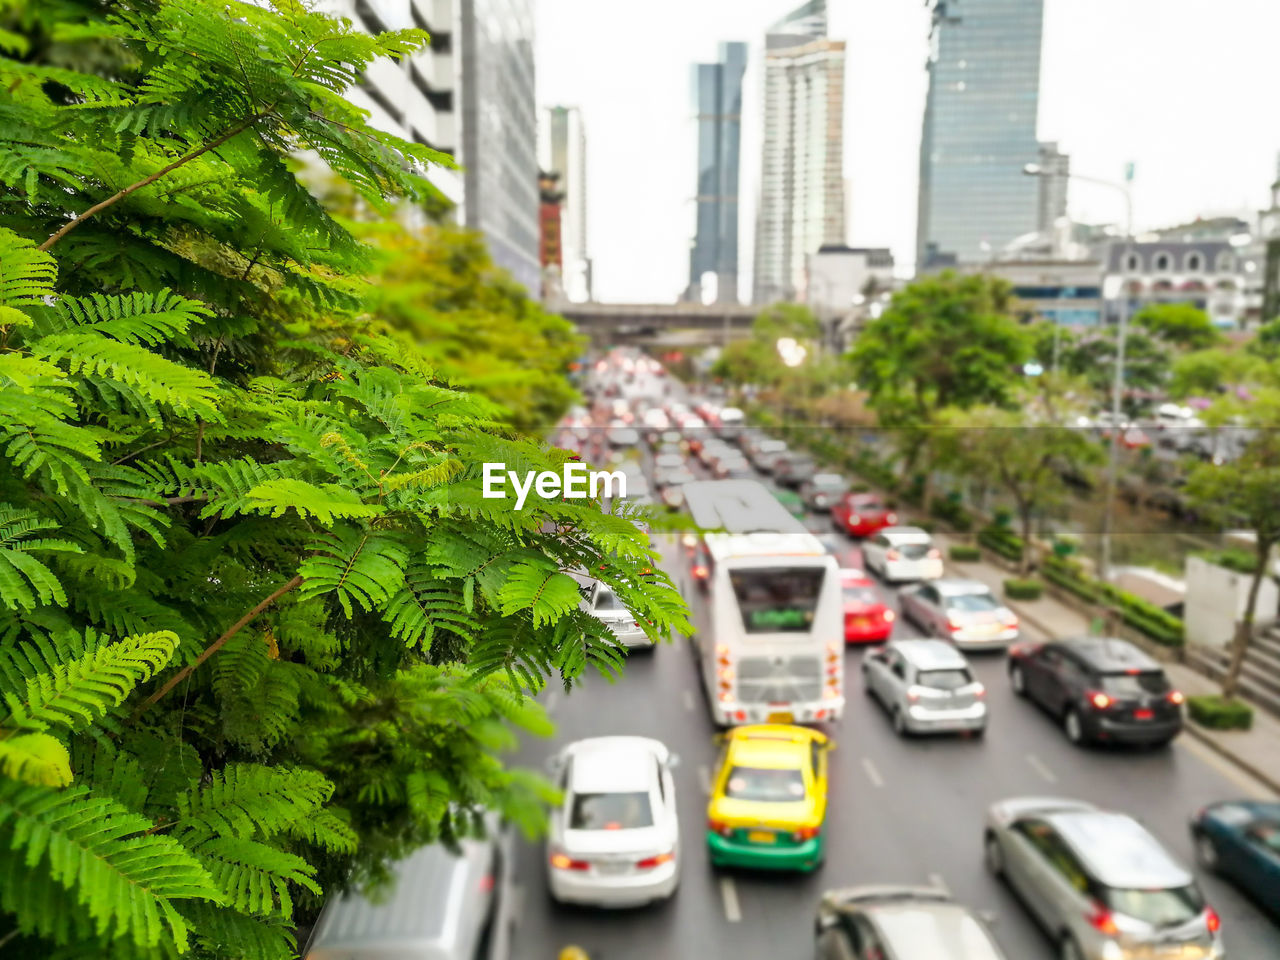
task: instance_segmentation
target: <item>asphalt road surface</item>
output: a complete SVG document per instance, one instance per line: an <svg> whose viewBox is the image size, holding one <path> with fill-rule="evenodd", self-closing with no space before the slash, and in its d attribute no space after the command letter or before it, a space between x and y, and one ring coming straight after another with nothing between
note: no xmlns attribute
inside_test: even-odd
<svg viewBox="0 0 1280 960"><path fill-rule="evenodd" d="M634 910L608 911L555 905L548 893L543 845L521 845L516 866L514 960L550 960L568 943L584 947L592 960L655 958L733 958L737 960L780 960L813 956L812 922L822 890L854 884L896 882L943 884L958 900L994 916L993 931L1011 960L1052 959L1053 946L1006 887L986 874L980 843L984 811L995 800L1018 795L1056 795L1080 798L1135 815L1189 865L1193 861L1187 819L1201 806L1220 799L1268 793L1184 734L1169 750L1081 749L1069 745L1056 722L1010 692L1003 654L970 656L975 672L988 689L990 721L985 739L948 737L899 739L882 708L863 693L859 663L863 651L853 646L846 653L846 712L840 723L828 728L838 746L831 756L826 865L812 875L712 870L703 833L714 734L690 642L681 638L656 650L632 655L624 676L612 683L594 674L568 696L559 687L542 696L558 730L553 740L527 743L518 761L537 768L561 745L588 736L631 734L658 738L680 757L675 773L682 846L681 884L671 901ZM1227 883L1200 875L1208 900L1222 916L1225 943L1231 960L1280 960L1280 929ZM679 584L689 580L683 553L670 537L658 537L668 570ZM701 595L691 586L684 591L699 629L707 628ZM899 619L895 637L919 636L919 630Z"/></svg>

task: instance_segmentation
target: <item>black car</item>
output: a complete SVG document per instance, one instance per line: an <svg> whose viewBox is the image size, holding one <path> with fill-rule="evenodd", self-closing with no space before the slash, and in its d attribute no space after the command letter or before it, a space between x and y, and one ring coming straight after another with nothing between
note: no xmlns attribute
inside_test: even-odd
<svg viewBox="0 0 1280 960"><path fill-rule="evenodd" d="M817 465L811 457L801 454L793 453L777 460L773 469L774 478L781 485L793 488L797 488L812 478L817 471Z"/></svg>
<svg viewBox="0 0 1280 960"><path fill-rule="evenodd" d="M1267 911L1275 919L1280 921L1280 803L1242 800L1216 803L1201 809L1193 818L1190 825L1197 860L1202 867L1229 879Z"/></svg>
<svg viewBox="0 0 1280 960"><path fill-rule="evenodd" d="M1035 644L1018 644L1010 650L1008 669L1013 692L1034 701L1060 721L1068 740L1078 745L1101 741L1164 746L1181 731L1183 695L1172 687L1159 663L1131 643L1119 639L1090 637Z"/></svg>

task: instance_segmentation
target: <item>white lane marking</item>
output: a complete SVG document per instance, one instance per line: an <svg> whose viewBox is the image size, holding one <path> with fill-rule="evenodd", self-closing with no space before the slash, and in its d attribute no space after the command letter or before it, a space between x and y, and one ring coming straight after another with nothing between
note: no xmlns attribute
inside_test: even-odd
<svg viewBox="0 0 1280 960"><path fill-rule="evenodd" d="M723 877L720 882L720 886L725 915L728 922L735 923L740 922L742 917L735 884L732 877Z"/></svg>
<svg viewBox="0 0 1280 960"><path fill-rule="evenodd" d="M711 793L711 778L709 768L705 765L700 765L697 770L699 782L703 793L709 796Z"/></svg>
<svg viewBox="0 0 1280 960"><path fill-rule="evenodd" d="M868 777L874 786L882 788L885 785L882 777L870 758L863 757L861 762Z"/></svg>
<svg viewBox="0 0 1280 960"><path fill-rule="evenodd" d="M684 706L687 711L693 711L695 708L695 700L692 691L686 689L683 693L683 700Z"/></svg>
<svg viewBox="0 0 1280 960"><path fill-rule="evenodd" d="M1057 783L1057 777L1036 754L1029 754L1025 757L1028 763L1047 783Z"/></svg>
<svg viewBox="0 0 1280 960"><path fill-rule="evenodd" d="M552 689L548 694L544 708L546 713L549 715L553 712L558 702L559 692L557 689Z"/></svg>
<svg viewBox="0 0 1280 960"><path fill-rule="evenodd" d="M1191 735L1185 734L1174 740L1174 747L1184 750L1191 754L1237 786L1252 799L1264 801L1274 801L1279 798L1269 787L1221 756L1214 750Z"/></svg>
<svg viewBox="0 0 1280 960"><path fill-rule="evenodd" d="M945 893L949 896L950 891L943 877L937 873L929 873L927 878L931 886Z"/></svg>

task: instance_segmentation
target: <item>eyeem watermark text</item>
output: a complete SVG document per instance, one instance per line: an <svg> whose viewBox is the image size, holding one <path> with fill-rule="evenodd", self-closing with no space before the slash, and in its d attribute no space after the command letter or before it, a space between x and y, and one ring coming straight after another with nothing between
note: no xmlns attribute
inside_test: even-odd
<svg viewBox="0 0 1280 960"><path fill-rule="evenodd" d="M505 488L509 479L516 496L515 510L521 510L530 491L545 499L561 496L568 499L594 498L601 495L605 497L626 497L626 475L620 471L589 471L586 463L568 462L563 465L563 475L552 471L526 471L522 481L516 472L507 470L505 463L483 463L483 482L482 497L488 499L507 499L509 495Z"/></svg>

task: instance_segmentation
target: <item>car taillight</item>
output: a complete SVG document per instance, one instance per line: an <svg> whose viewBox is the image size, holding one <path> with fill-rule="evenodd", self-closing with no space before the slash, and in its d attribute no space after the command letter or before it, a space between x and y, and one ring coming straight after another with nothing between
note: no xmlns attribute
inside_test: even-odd
<svg viewBox="0 0 1280 960"><path fill-rule="evenodd" d="M1219 916L1215 910L1211 907L1206 907L1205 912L1205 919L1206 925L1210 933L1217 933L1221 927L1221 921Z"/></svg>
<svg viewBox="0 0 1280 960"><path fill-rule="evenodd" d="M954 632L958 632L964 628L963 624L958 624L953 621L948 620L947 626L950 631Z"/></svg>
<svg viewBox="0 0 1280 960"><path fill-rule="evenodd" d="M979 684L974 692L974 696L977 698L984 698L986 694L985 686Z"/></svg>
<svg viewBox="0 0 1280 960"><path fill-rule="evenodd" d="M941 559L941 554L939 550L935 548L931 548L926 555L930 559Z"/></svg>
<svg viewBox="0 0 1280 960"><path fill-rule="evenodd" d="M1019 625L1019 621L1017 616L1011 613L1008 613L1004 621L1004 626L1008 629L1016 629Z"/></svg>
<svg viewBox="0 0 1280 960"><path fill-rule="evenodd" d="M714 818L709 818L707 825L708 830L725 837L731 836L733 830L724 821L720 821Z"/></svg>
<svg viewBox="0 0 1280 960"><path fill-rule="evenodd" d="M1165 695L1168 702L1175 705L1180 705L1184 703L1185 697L1182 691L1174 690Z"/></svg>
<svg viewBox="0 0 1280 960"><path fill-rule="evenodd" d="M563 853L555 853L550 856L549 860L551 867L558 869L567 870L585 871L590 868L589 862L580 860L573 859Z"/></svg>
<svg viewBox="0 0 1280 960"><path fill-rule="evenodd" d="M896 525L898 521L898 518L896 514L891 512L887 515L886 519L889 525Z"/></svg>
<svg viewBox="0 0 1280 960"><path fill-rule="evenodd" d="M793 841L798 842L802 842L813 838L817 836L819 832L819 828L815 826L803 827L793 832L792 837Z"/></svg>
<svg viewBox="0 0 1280 960"><path fill-rule="evenodd" d="M675 856L674 851L668 851L637 861L635 865L637 869L651 869L674 860Z"/></svg>
<svg viewBox="0 0 1280 960"><path fill-rule="evenodd" d="M891 561L896 561L901 559L901 553L895 549L889 549L886 554L886 560Z"/></svg>
<svg viewBox="0 0 1280 960"><path fill-rule="evenodd" d="M910 686L907 691L907 698L909 702L916 702L920 700L922 688L918 686Z"/></svg>
<svg viewBox="0 0 1280 960"><path fill-rule="evenodd" d="M708 568L704 565L696 565L693 569L693 576L697 579L705 579L709 574Z"/></svg>
<svg viewBox="0 0 1280 960"><path fill-rule="evenodd" d="M1101 904L1094 902L1090 912L1085 914L1085 919L1097 930L1105 935L1114 936L1119 933L1111 911Z"/></svg>
<svg viewBox="0 0 1280 960"><path fill-rule="evenodd" d="M896 619L896 615L894 611L890 609L886 609L883 613L883 617L886 622L892 622Z"/></svg>
<svg viewBox="0 0 1280 960"><path fill-rule="evenodd" d="M1086 697L1091 705L1097 709L1107 709L1114 703L1113 699L1108 695L1099 691L1087 691Z"/></svg>

